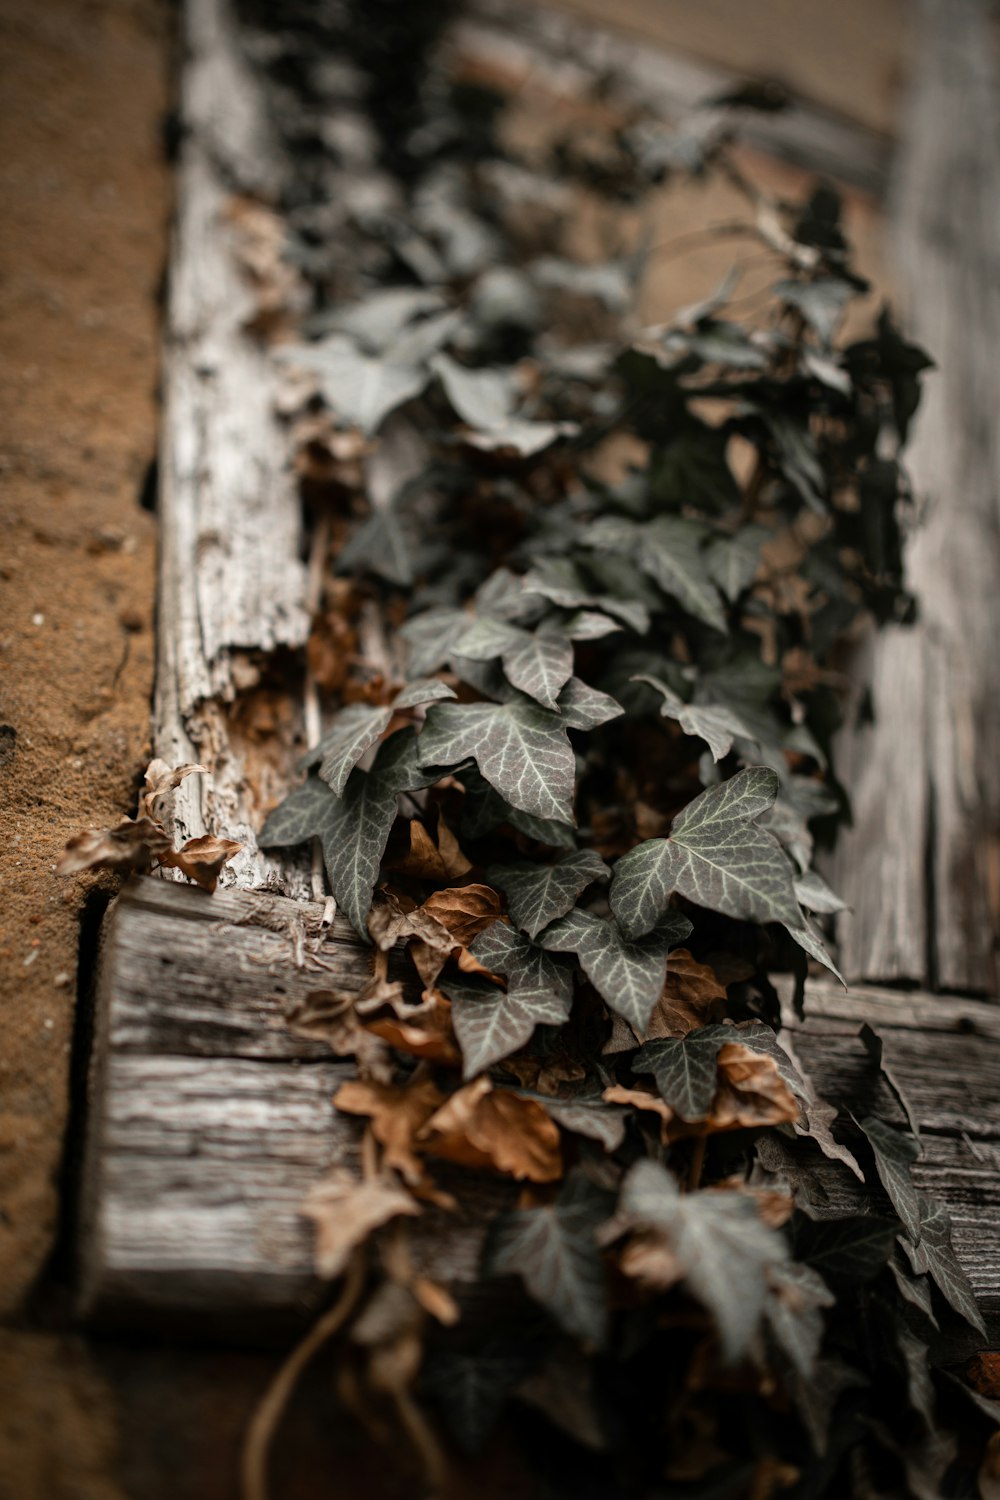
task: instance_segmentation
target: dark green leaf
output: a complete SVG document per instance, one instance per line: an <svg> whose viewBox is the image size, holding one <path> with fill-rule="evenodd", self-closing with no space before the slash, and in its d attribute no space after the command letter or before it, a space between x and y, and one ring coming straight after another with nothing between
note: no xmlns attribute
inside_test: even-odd
<svg viewBox="0 0 1000 1500"><path fill-rule="evenodd" d="M788 1260L788 1250L781 1235L763 1225L751 1196L734 1192L704 1190L683 1195L674 1180L659 1164L645 1159L632 1167L623 1186L616 1220L632 1227L663 1230L681 1267L690 1290L714 1316L725 1356L733 1362L749 1353L766 1309L770 1288L769 1275Z"/></svg>
<svg viewBox="0 0 1000 1500"><path fill-rule="evenodd" d="M897 1228L895 1221L871 1216L851 1216L817 1222L802 1220L796 1242L796 1254L824 1276L851 1282L865 1282L873 1279L889 1259L896 1238Z"/></svg>
<svg viewBox="0 0 1000 1500"><path fill-rule="evenodd" d="M879 1178L890 1200L913 1243L918 1245L920 1238L921 1212L921 1196L912 1181L911 1166L920 1153L916 1142L892 1128L876 1117L868 1117L858 1122L872 1149Z"/></svg>
<svg viewBox="0 0 1000 1500"><path fill-rule="evenodd" d="M576 677L571 677L559 695L557 707L561 719L567 727L579 730L591 730L621 716L624 712L620 704L610 695L591 687Z"/></svg>
<svg viewBox="0 0 1000 1500"><path fill-rule="evenodd" d="M900 1241L914 1272L929 1274L948 1303L962 1318L985 1337L986 1329L968 1278L957 1258L951 1243L951 1224L946 1208L938 1200L921 1197L920 1243L913 1246L906 1238Z"/></svg>
<svg viewBox="0 0 1000 1500"><path fill-rule="evenodd" d="M486 1269L492 1274L519 1273L532 1297L548 1310L565 1331L599 1347L604 1343L607 1321L605 1276L594 1233L608 1217L614 1202L612 1196L589 1181L580 1170L569 1174L555 1204L515 1211L498 1218L490 1232L485 1257Z"/></svg>
<svg viewBox="0 0 1000 1500"><path fill-rule="evenodd" d="M569 967L503 921L497 921L476 936L469 949L477 959L489 969L506 977L510 993L535 997L551 995L568 1004L572 995L572 974Z"/></svg>
<svg viewBox="0 0 1000 1500"><path fill-rule="evenodd" d="M755 819L773 804L779 782L774 772L764 767L751 767L702 793L675 818L669 838L646 840L616 863L610 894L611 907L626 934L639 937L652 928L675 890L699 905L737 918L799 926L802 920L794 894L792 868L774 836L757 826Z"/></svg>
<svg viewBox="0 0 1000 1500"><path fill-rule="evenodd" d="M394 713L390 707L381 708L358 702L340 710L332 727L314 749L310 750L299 764L309 766L319 763L319 775L337 796L341 796L351 772L365 753L388 727Z"/></svg>
<svg viewBox="0 0 1000 1500"><path fill-rule="evenodd" d="M583 536L587 546L621 552L631 559L690 614L724 634L728 629L718 593L708 571L703 548L706 531L704 527L679 517L661 516L650 522L640 524L617 518L607 518L593 523Z"/></svg>
<svg viewBox="0 0 1000 1500"><path fill-rule="evenodd" d="M676 720L686 734L702 739L708 744L713 761L717 762L731 751L734 737L753 738L752 733L736 713L724 707L687 704L662 680L653 676L640 675L633 680L644 682L656 690L662 697L661 714Z"/></svg>
<svg viewBox="0 0 1000 1500"><path fill-rule="evenodd" d="M422 766L455 766L470 757L475 760L482 775L512 806L536 817L569 824L573 823L574 756L560 717L523 698L505 704L437 704L430 708L420 740L419 755Z"/></svg>
<svg viewBox="0 0 1000 1500"><path fill-rule="evenodd" d="M691 931L691 924L678 913L669 912L651 934L637 941L627 939L615 923L581 910L574 910L541 933L540 942L547 948L560 952L575 952L588 978L611 1009L624 1018L640 1034L646 1030L653 1007L665 983L669 948L684 939Z"/></svg>
<svg viewBox="0 0 1000 1500"><path fill-rule="evenodd" d="M522 863L506 866L490 866L487 871L487 880L505 893L513 922L535 939L543 928L569 911L581 893L593 882L607 879L611 872L595 852L580 850L564 856L552 865Z"/></svg>
<svg viewBox="0 0 1000 1500"><path fill-rule="evenodd" d="M463 1054L463 1077L469 1079L517 1051L529 1041L537 1024L559 1026L569 1018L570 999L552 992L512 988L508 994L491 985L475 985L443 978L437 983L452 1003L452 1023Z"/></svg>
<svg viewBox="0 0 1000 1500"><path fill-rule="evenodd" d="M659 1039L646 1043L636 1054L632 1061L632 1072L653 1075L660 1097L683 1119L692 1123L705 1119L710 1111L717 1084L717 1056L722 1047L735 1039L731 1028L720 1025L712 1025L691 1032L682 1038Z"/></svg>

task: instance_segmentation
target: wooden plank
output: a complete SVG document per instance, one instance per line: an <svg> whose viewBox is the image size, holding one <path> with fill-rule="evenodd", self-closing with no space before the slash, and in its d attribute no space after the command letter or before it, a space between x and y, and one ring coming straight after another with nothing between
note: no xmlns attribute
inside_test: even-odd
<svg viewBox="0 0 1000 1500"><path fill-rule="evenodd" d="M268 653L303 647L308 631L301 507L286 434L275 413L276 364L248 327L255 309L252 285L240 265L231 213L236 193L268 201L277 195L288 171L274 139L258 77L243 57L226 0L188 0L185 10L187 52L180 109L184 135L177 175L177 212L170 271L163 380L164 400L159 491L160 553L157 685L154 712L154 751L169 763L202 762L213 776L185 780L173 802L173 824L179 838L214 832L246 843L225 877L245 888L271 887L305 895L309 890L307 862L270 859L256 850L254 833L263 807L277 799L283 780L268 756L255 752L253 736L242 732Z"/></svg>
<svg viewBox="0 0 1000 1500"><path fill-rule="evenodd" d="M586 94L595 78L614 76L616 95L668 118L683 114L731 91L745 80L728 70L669 52L546 5L526 5L515 0L474 0L455 31L461 49L528 74L541 66L548 83L571 94ZM781 159L881 197L887 187L892 146L890 139L805 98L791 98L787 109L775 114L743 110L732 119L741 139Z"/></svg>
<svg viewBox="0 0 1000 1500"><path fill-rule="evenodd" d="M838 769L855 805L855 827L839 841L830 876L853 910L839 921L841 963L848 978L909 981L930 988L996 994L1000 888L1000 701L995 685L996 642L1000 637L1000 436L995 415L1000 407L1000 284L995 263L1000 236L1000 111L992 25L986 0L926 0L920 9L919 49L898 165L892 216L893 242L907 305L905 327L935 358L909 457L915 488L926 514L907 549L907 572L921 615L915 628L891 628L867 643L851 668L859 687L869 686L875 721L853 719L838 749Z"/></svg>
<svg viewBox="0 0 1000 1500"><path fill-rule="evenodd" d="M205 1335L263 1334L307 1314L321 1292L311 1270L309 1229L298 1208L327 1167L356 1162L360 1124L336 1112L330 1096L355 1067L283 1026L284 1011L318 988L358 991L370 973L371 953L343 923L324 928L324 906L258 893L200 891L149 877L132 882L118 899L106 935L100 981L83 1194L82 1297L85 1314L98 1321L161 1326ZM1000 1010L980 1001L875 991L846 995L819 983L810 988L807 1024L793 1023L792 1040L818 1085L893 1120L900 1118L897 1100L876 1078L856 1031L864 1019L881 1028L887 1054L922 1122L925 1145L916 1180L946 1201L954 1217L956 1245L997 1341L1000 1336ZM416 1248L438 1278L473 1279L484 1227L514 1188L452 1169L462 1210L458 1218L433 1210L417 1221Z"/></svg>

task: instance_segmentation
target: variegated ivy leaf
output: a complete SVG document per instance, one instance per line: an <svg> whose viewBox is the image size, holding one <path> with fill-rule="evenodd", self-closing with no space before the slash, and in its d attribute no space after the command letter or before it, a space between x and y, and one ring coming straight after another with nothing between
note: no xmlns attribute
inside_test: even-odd
<svg viewBox="0 0 1000 1500"><path fill-rule="evenodd" d="M774 803L779 778L768 768L751 767L701 793L675 818L669 838L646 840L617 861L610 891L611 907L624 932L638 938L653 928L674 890L699 905L733 917L760 922L779 921L796 928L803 922L793 890L793 868L774 836L757 826L756 819Z"/></svg>
<svg viewBox="0 0 1000 1500"><path fill-rule="evenodd" d="M914 1246L905 1238L901 1239L902 1247L914 1272L929 1274L950 1306L984 1337L986 1329L969 1280L952 1247L950 1219L944 1205L938 1201L921 1196L920 1243Z"/></svg>
<svg viewBox="0 0 1000 1500"><path fill-rule="evenodd" d="M578 1170L569 1174L554 1204L514 1211L499 1218L491 1228L484 1260L489 1274L519 1274L532 1298L546 1308L566 1332L600 1347L604 1342L607 1320L605 1275L595 1236L598 1228L609 1216L614 1197L597 1186Z"/></svg>
<svg viewBox="0 0 1000 1500"><path fill-rule="evenodd" d="M439 985L452 1004L451 1019L463 1056L463 1077L467 1080L517 1051L529 1041L537 1024L560 1026L570 1017L571 999L549 991L511 990L506 993L491 985L440 979Z"/></svg>
<svg viewBox="0 0 1000 1500"><path fill-rule="evenodd" d="M832 915L846 910L846 905L815 871L809 871L804 874L796 877L794 883L795 893L800 904L808 910L820 914Z"/></svg>
<svg viewBox="0 0 1000 1500"><path fill-rule="evenodd" d="M454 699L456 695L445 683L434 680L415 681L400 691L390 706L380 707L361 703L349 705L339 711L332 727L316 746L300 759L300 769L320 763L319 775L338 796L342 795L348 776L364 755L388 727L396 710L444 699Z"/></svg>
<svg viewBox="0 0 1000 1500"><path fill-rule="evenodd" d="M796 924L786 923L786 929L795 942L810 956L825 967L847 988L846 981L834 962L820 936L806 921L801 914Z"/></svg>
<svg viewBox="0 0 1000 1500"><path fill-rule="evenodd" d="M532 632L500 620L483 617L476 620L465 633L454 639L453 650L458 656L479 661L489 661L499 656L506 676L511 685L547 708L555 708L559 693L571 676L573 665L573 648L570 639L563 633L544 626Z"/></svg>
<svg viewBox="0 0 1000 1500"><path fill-rule="evenodd" d="M743 527L732 536L715 536L706 549L706 563L709 574L727 600L734 603L753 581L757 568L762 544L773 534L765 527L751 524Z"/></svg>
<svg viewBox="0 0 1000 1500"><path fill-rule="evenodd" d="M474 369L463 366L445 353L438 353L431 361L431 368L439 378L452 407L461 420L473 427L493 428L504 425L514 411L517 394L513 371L497 369Z"/></svg>
<svg viewBox="0 0 1000 1500"><path fill-rule="evenodd" d="M583 540L586 546L621 553L637 564L669 596L675 599L689 614L722 633L727 633L728 627L719 594L709 573L703 549L704 540L708 534L705 527L677 516L660 516L651 521L640 523L617 517L601 518L586 529Z"/></svg>
<svg viewBox="0 0 1000 1500"><path fill-rule="evenodd" d="M763 1225L751 1195L709 1190L683 1194L667 1170L649 1159L633 1165L623 1185L616 1220L630 1227L658 1230L665 1235L691 1292L713 1314L726 1358L735 1362L750 1352L764 1313L770 1290L769 1276L788 1260L788 1248L780 1233Z"/></svg>
<svg viewBox="0 0 1000 1500"><path fill-rule="evenodd" d="M889 1126L877 1117L868 1117L858 1122L872 1150L878 1176L912 1243L919 1246L921 1235L921 1195L912 1180L911 1168L919 1153L919 1147L916 1141Z"/></svg>
<svg viewBox="0 0 1000 1500"><path fill-rule="evenodd" d="M611 618L607 614L589 610L580 610L571 615L564 624L563 631L568 638L575 641L582 641L600 639L623 628L621 623Z"/></svg>
<svg viewBox="0 0 1000 1500"><path fill-rule="evenodd" d="M570 911L580 894L594 881L608 879L611 871L594 851L581 850L564 856L552 865L531 864L526 862L504 866L491 866L487 871L487 880L506 894L511 919L533 939L549 924Z"/></svg>
<svg viewBox="0 0 1000 1500"><path fill-rule="evenodd" d="M719 1025L710 1025L680 1038L656 1039L639 1049L632 1061L632 1071L641 1074L652 1074L661 1097L668 1106L685 1121L694 1122L705 1119L710 1111L717 1084L717 1056L722 1047L738 1037L732 1028Z"/></svg>
<svg viewBox="0 0 1000 1500"><path fill-rule="evenodd" d="M364 940L369 942L366 920L388 837L396 816L398 793L428 784L428 778L417 766L415 731L409 728L393 736L380 747L373 768L366 773L356 769L350 774L342 795L338 797L320 780L312 779L288 797L269 818L258 839L262 847L283 846L319 836L331 890L341 909Z"/></svg>
<svg viewBox="0 0 1000 1500"><path fill-rule="evenodd" d="M555 708L561 691L572 676L573 664L573 649L571 641L563 634L543 626L534 632L524 632L522 640L504 652L501 659L506 676L513 686L548 708Z"/></svg>
<svg viewBox="0 0 1000 1500"><path fill-rule="evenodd" d="M551 848L573 848L575 842L572 828L566 824L534 817L522 811L513 809L480 775L474 767L470 766L461 772L459 777L466 789L461 821L461 831L468 838L482 838L505 822L527 837Z"/></svg>
<svg viewBox="0 0 1000 1500"><path fill-rule="evenodd" d="M654 932L637 941L626 939L616 923L588 912L576 909L542 932L539 940L543 946L558 952L572 952L576 954L587 977L611 1009L621 1016L640 1034L646 1030L651 1013L666 980L668 949L687 937L692 929L690 923L678 913L668 912Z"/></svg>
<svg viewBox="0 0 1000 1500"><path fill-rule="evenodd" d="M627 596L620 597L595 591L587 581L580 569L569 559L561 557L547 557L540 560L523 578L523 587L526 592L540 595L561 608L599 610L619 620L627 627L640 634L648 632L650 622L648 608Z"/></svg>
<svg viewBox="0 0 1000 1500"><path fill-rule="evenodd" d="M457 695L451 687L437 679L419 679L407 685L397 693L392 703L393 712L447 699L455 699Z"/></svg>
<svg viewBox="0 0 1000 1500"><path fill-rule="evenodd" d="M392 708L356 703L340 710L332 727L316 746L301 759L300 766L307 767L319 763L319 775L337 796L342 795L350 773L365 753L388 727L393 715Z"/></svg>
<svg viewBox="0 0 1000 1500"><path fill-rule="evenodd" d="M766 1321L772 1337L803 1379L809 1378L814 1370L825 1327L823 1309L834 1306L835 1298L817 1271L811 1267L792 1260L771 1267L769 1273L772 1293L765 1305Z"/></svg>
<svg viewBox="0 0 1000 1500"><path fill-rule="evenodd" d="M591 730L621 716L625 711L619 703L608 694L591 687L576 677L571 676L558 697L557 708L561 718L567 727L579 730Z"/></svg>
<svg viewBox="0 0 1000 1500"><path fill-rule="evenodd" d="M291 792L268 817L257 838L258 845L263 849L279 847L293 847L319 835L330 811L334 797L327 785L316 777L309 777L305 783Z"/></svg>
<svg viewBox="0 0 1000 1500"><path fill-rule="evenodd" d="M498 921L479 933L469 947L469 951L489 969L506 977L509 993L533 996L549 994L567 1003L571 1000L573 987L572 972L569 967L503 921Z"/></svg>
<svg viewBox="0 0 1000 1500"><path fill-rule="evenodd" d="M435 671L450 659L453 641L469 628L470 618L466 611L457 608L435 607L416 615L402 626L400 634L408 646L408 664L410 671L420 674Z"/></svg>
<svg viewBox="0 0 1000 1500"><path fill-rule="evenodd" d="M686 734L702 739L708 744L713 760L717 762L730 752L735 737L752 739L753 735L738 714L722 706L700 706L687 703L664 682L660 678L640 674L631 680L643 682L655 689L662 697L661 714L677 721Z"/></svg>
<svg viewBox="0 0 1000 1500"><path fill-rule="evenodd" d="M429 710L418 748L422 766L456 766L471 756L487 781L515 808L538 817L572 825L575 772L574 755L561 717L524 698L505 703L435 704Z"/></svg>

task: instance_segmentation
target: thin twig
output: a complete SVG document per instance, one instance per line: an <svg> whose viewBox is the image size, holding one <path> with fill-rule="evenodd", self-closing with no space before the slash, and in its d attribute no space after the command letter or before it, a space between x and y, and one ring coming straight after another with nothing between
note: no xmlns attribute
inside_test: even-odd
<svg viewBox="0 0 1000 1500"><path fill-rule="evenodd" d="M362 1255L356 1255L348 1267L343 1288L337 1301L316 1323L291 1353L277 1372L255 1411L246 1435L241 1460L241 1491L243 1500L269 1500L267 1468L272 1440L303 1370L322 1346L340 1331L352 1313L360 1297L365 1278L365 1263Z"/></svg>

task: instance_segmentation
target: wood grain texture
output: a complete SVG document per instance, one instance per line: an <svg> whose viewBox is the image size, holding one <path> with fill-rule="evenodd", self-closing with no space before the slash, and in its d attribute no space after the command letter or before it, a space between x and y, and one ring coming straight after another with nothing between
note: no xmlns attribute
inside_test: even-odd
<svg viewBox="0 0 1000 1500"><path fill-rule="evenodd" d="M456 31L460 47L469 53L527 72L543 67L547 82L572 94L586 92L595 77L614 76L618 95L670 118L722 96L746 80L739 75L716 66L661 49L612 29L615 16L607 29L550 6L519 3L515 0L474 0ZM734 120L741 140L804 169L830 176L879 197L886 191L892 147L889 138L806 98L792 98L787 109L775 114L741 110Z"/></svg>
<svg viewBox="0 0 1000 1500"><path fill-rule="evenodd" d="M324 907L262 893L218 892L215 896L148 876L125 887L108 922L99 987L82 1212L82 1297L85 1314L105 1323L150 1324L202 1336L262 1337L305 1316L323 1293L311 1270L311 1235L298 1210L308 1191L330 1166L356 1163L361 1122L338 1114L330 1101L339 1083L354 1074L354 1064L333 1058L324 1044L297 1036L283 1025L284 1012L316 988L359 990L370 973L371 953L343 923L323 928ZM918 1183L946 1200L954 1219L957 1246L997 1340L1000 1336L1000 1010L982 1002L874 991L847 996L818 983L809 990L807 1023L792 1022L793 1045L821 1090L850 1098L856 1111L876 1110L890 1121L900 1120L899 1105L874 1071L857 1033L863 1019L880 1029L887 1059L900 1078L923 1125L923 1155L915 1170ZM435 1172L460 1200L458 1215L429 1210L414 1224L415 1255L439 1279L474 1279L485 1225L516 1191L512 1184L435 1165ZM846 1189L831 1173L832 1202Z"/></svg>
<svg viewBox="0 0 1000 1500"><path fill-rule="evenodd" d="M264 760L248 774L246 737L240 737L236 701L257 685L260 661L276 650L303 647L308 630L301 508L286 435L275 414L276 365L248 327L255 309L252 286L237 257L231 211L236 193L267 201L278 193L284 172L257 77L244 59L225 0L188 0L181 109L184 136L177 176L177 213L170 269L163 378L164 400L159 490L160 558L157 685L154 713L154 751L169 763L202 762L212 777L185 780L174 799L173 824L180 838L214 832L243 841L245 849L227 870L226 879L245 888L270 887L304 895L307 888L305 864L267 858L256 850L254 831L261 821L261 805L276 800L282 783Z"/></svg>
<svg viewBox="0 0 1000 1500"><path fill-rule="evenodd" d="M919 48L896 176L891 218L895 254L905 295L907 333L927 348L939 367L929 378L908 461L925 516L907 548L908 581L918 599L919 621L912 629L889 629L867 643L852 669L859 687L869 685L875 720L853 721L841 739L837 769L855 804L855 826L838 844L831 877L852 910L839 920L841 963L849 979L906 980L928 988L996 994L1000 886L1000 696L996 690L996 644L1000 636L1000 454L1000 374L995 353L1000 343L1000 111L993 35L986 0L925 0L919 9Z"/></svg>

